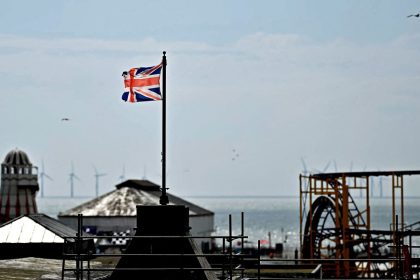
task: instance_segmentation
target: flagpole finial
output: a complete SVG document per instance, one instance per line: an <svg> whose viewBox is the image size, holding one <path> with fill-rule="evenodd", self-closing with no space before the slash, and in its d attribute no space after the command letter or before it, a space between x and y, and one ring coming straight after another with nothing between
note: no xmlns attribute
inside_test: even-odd
<svg viewBox="0 0 420 280"><path fill-rule="evenodd" d="M167 62L166 57L166 51L163 51L162 64L166 67Z"/></svg>

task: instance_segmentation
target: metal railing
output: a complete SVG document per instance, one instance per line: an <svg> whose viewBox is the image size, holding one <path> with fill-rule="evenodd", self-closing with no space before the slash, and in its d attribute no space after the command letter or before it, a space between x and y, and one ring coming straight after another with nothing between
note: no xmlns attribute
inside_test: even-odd
<svg viewBox="0 0 420 280"><path fill-rule="evenodd" d="M300 272L311 278L316 278L323 279L325 264L333 262L355 262L368 264L373 259L304 259L294 258L290 259L280 258L270 258L263 256L259 240L256 255L239 253L234 254L230 247L225 248L226 250L219 253L185 254L160 254L120 253L84 253L78 252L64 254L69 259L73 260L77 263L74 268L65 268L65 257L63 260L63 268L62 279L65 279L65 271L73 272L77 280L92 280L91 272L102 272L111 273L115 271L178 271L182 270L197 271L211 271L219 274L219 279L234 279L235 276L239 279L264 279L265 270L278 271L284 270L283 266L290 263L297 267L300 265L313 265L310 272ZM140 257L138 256L157 257L163 257L186 258L193 257L218 258L223 262L219 263L213 263L211 267L189 267L185 266L175 267L126 267L122 268L110 267L92 267L90 261L96 257ZM403 274L399 271L405 258L391 258L375 259L376 262L388 263L392 267L389 274L388 278L401 279ZM130 236L129 238L187 238L203 238L203 236ZM237 239L247 236L209 236L208 238ZM109 236L97 236L97 238L109 238ZM285 276L276 278L271 276L270 279L281 279ZM378 278L372 275L364 278ZM90 238L81 236L79 240Z"/></svg>
<svg viewBox="0 0 420 280"><path fill-rule="evenodd" d="M167 239L204 239L213 240L221 239L221 246L220 251L213 253L141 253L98 253L94 251L95 247L88 247L95 240L114 238L114 236L104 235L97 236L83 235L82 229L83 221L83 215L78 215L78 230L76 236L70 236L64 237L62 272L62 279L64 280L67 272L71 272L73 277L77 280L91 280L94 272L96 278L108 275L116 271L210 271L216 273L219 279L259 279L268 279L261 277L269 271L282 271L290 263L296 268L306 265L311 267L306 269L300 269L310 278L325 278L329 266L333 263L342 263L349 262L368 265L374 260L369 258L361 259L344 259L340 258L334 259L300 259L296 254L294 258L276 258L263 255L267 248L262 249L260 239L254 254L245 254L244 242L248 237L244 235L243 212L241 218L241 235L232 235L232 218L229 214L229 235L207 236L128 236L120 237L127 240L146 239L162 240ZM114 258L123 258L140 257L157 258L161 257L186 259L191 258L202 258L211 259L210 266L206 267L192 267L180 265L179 267L123 267L107 266L95 267L91 265L91 261L97 257ZM403 254L398 254L397 257L381 258L375 258L374 262L389 264L388 278L400 279L405 274L401 269L405 260ZM240 240L240 247L233 247L233 240ZM365 278L375 278L372 273ZM269 279L283 279L280 277L270 277ZM68 267L68 262L72 262L73 267ZM401 248L397 242L397 252ZM100 275L100 271L105 274Z"/></svg>
<svg viewBox="0 0 420 280"><path fill-rule="evenodd" d="M89 275L91 271L104 271L133 270L193 270L216 271L220 271L222 275L228 275L231 279L235 271L240 271L244 269L234 266L234 263L238 263L237 259L246 255L234 254L231 246L225 247L225 250L220 253L200 253L196 254L192 253L149 253L95 253L81 249L82 247L83 240L89 239L93 239L93 237L87 236L79 236L75 237L65 237L65 246L70 242L66 240L73 240L74 246L70 246L77 249L70 253L63 251L62 278L63 280L65 271L74 271L77 279L83 280L83 272L88 272L88 279L90 279ZM147 268L117 268L113 267L91 268L90 261L97 257L108 257L112 258L127 257L143 257L141 256L154 257L169 257L180 258L203 257L207 258L209 257L222 259L224 263L218 264L218 268L181 267L167 267L157 268L153 267ZM152 240L161 239L216 239L221 238L225 244L228 239L228 243L231 244L233 240L247 238L247 236L236 236L231 235L227 236L126 236L125 239L141 239ZM76 263L75 268L65 268L66 260L74 260ZM99 239L110 238L110 236L94 236L95 239Z"/></svg>
<svg viewBox="0 0 420 280"><path fill-rule="evenodd" d="M210 271L219 272L222 279L232 279L236 274L240 274L243 279L244 269L239 266L240 262L248 255L233 253L233 240L241 240L241 252L243 252L244 246L244 240L249 238L243 234L244 229L243 220L244 217L242 212L241 217L241 235L233 235L232 230L232 216L229 214L229 235L212 236L155 236L138 236L136 235L119 237L126 240L141 239L155 240L170 239L207 239L211 240L222 239L222 250L218 253L207 253L189 254L181 253L159 254L155 253L151 254L147 253L100 253L93 252L94 246L89 247L89 241L104 239L109 239L115 237L106 235L84 236L82 231L83 225L83 215L78 214L78 226L76 236L67 236L63 237L64 241L62 267L62 279L65 279L65 272L73 272L77 280L91 279L91 272L138 271L175 271L179 270L202 271ZM143 256L151 257L198 258L202 257L207 258L216 258L223 262L213 264L213 267L187 267L183 266L177 267L127 267L123 268L113 267L109 267L91 268L91 260L98 257L107 257L111 258L128 257L141 257ZM66 265L68 261L75 261L75 268L68 268Z"/></svg>

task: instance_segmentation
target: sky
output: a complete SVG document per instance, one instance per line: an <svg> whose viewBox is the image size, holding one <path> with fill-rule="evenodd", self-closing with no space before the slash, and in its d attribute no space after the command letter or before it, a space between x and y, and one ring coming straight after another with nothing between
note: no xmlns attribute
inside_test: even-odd
<svg viewBox="0 0 420 280"><path fill-rule="evenodd" d="M161 61L162 51L167 51L167 184L171 193L183 196L210 195L214 196L295 195L299 194L299 175L306 164L309 170L344 171L419 170L420 116L420 18L406 16L420 12L420 1L325 1L298 0L266 1L130 1L40 1L1 1L0 6L0 147L0 158L16 147L26 152L33 163L54 179L45 181L45 196L69 195L71 165L80 180L75 182L75 193L79 196L93 196L95 191L95 168L106 175L99 178L100 193L110 192L123 174L125 179L147 179L160 184L162 175L161 168L162 107L160 102L130 104L122 102L123 82L121 73L133 67L157 65ZM420 195L420 184L414 180L406 189L407 194Z"/></svg>

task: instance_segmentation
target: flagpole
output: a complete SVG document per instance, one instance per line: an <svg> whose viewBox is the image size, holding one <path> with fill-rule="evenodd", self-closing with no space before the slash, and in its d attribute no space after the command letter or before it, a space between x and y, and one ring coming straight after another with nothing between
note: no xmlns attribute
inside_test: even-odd
<svg viewBox="0 0 420 280"><path fill-rule="evenodd" d="M162 64L162 76L163 80L162 83L162 182L161 191L160 204L162 205L166 205L170 202L166 193L166 63L167 65L166 56L166 51L163 51Z"/></svg>

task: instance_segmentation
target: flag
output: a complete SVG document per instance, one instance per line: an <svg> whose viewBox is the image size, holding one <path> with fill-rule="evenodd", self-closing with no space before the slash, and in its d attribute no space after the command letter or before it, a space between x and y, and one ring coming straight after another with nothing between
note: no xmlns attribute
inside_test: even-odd
<svg viewBox="0 0 420 280"><path fill-rule="evenodd" d="M128 71L124 71L122 75L124 78L124 83L125 89L122 98L124 101L133 102L154 101L161 100L162 98L160 90L160 75L162 67L162 63L156 66L133 68Z"/></svg>

